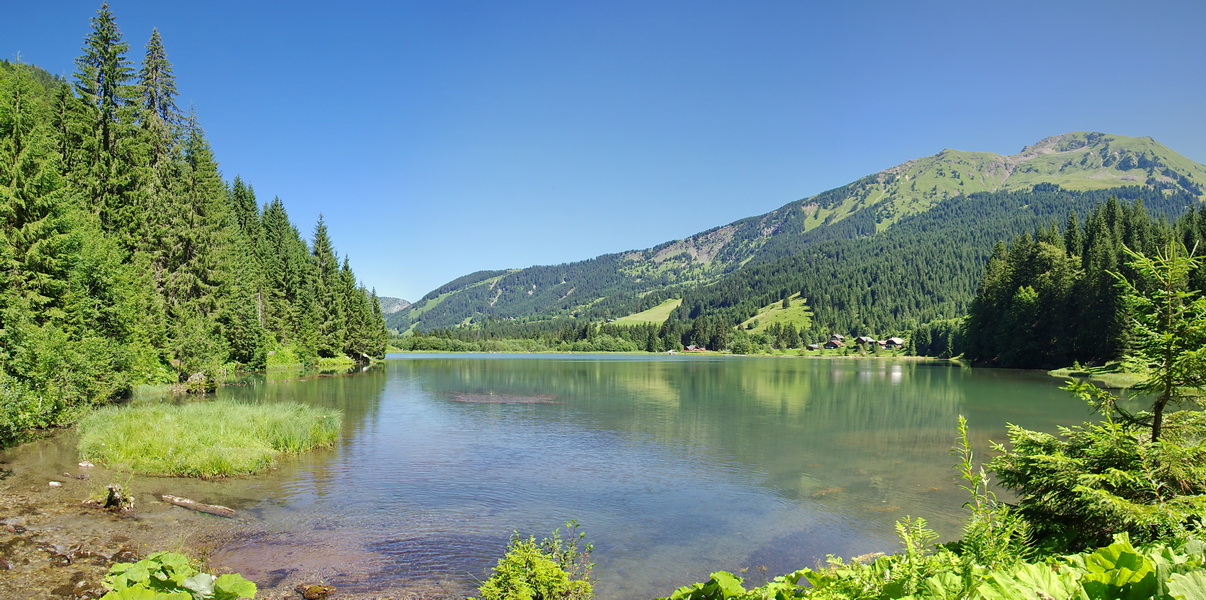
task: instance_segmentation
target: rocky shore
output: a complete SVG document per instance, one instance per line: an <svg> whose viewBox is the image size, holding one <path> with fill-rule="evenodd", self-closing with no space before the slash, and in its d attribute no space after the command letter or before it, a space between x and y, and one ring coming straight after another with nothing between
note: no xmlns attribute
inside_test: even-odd
<svg viewBox="0 0 1206 600"><path fill-rule="evenodd" d="M382 600L463 598L468 589L427 581L344 584L339 573L321 559L324 550L316 546L314 556L307 556L307 540L291 540L288 552L250 550L259 556L254 565L235 564L240 553L225 552L230 546L242 546L246 557L250 539L264 535L253 515L228 519L192 511L163 502L159 497L170 490L204 499L222 489L222 482L166 478L140 478L73 462L75 438L71 430L62 430L32 443L0 453L0 583L5 591L0 596L27 599L94 599L106 593L101 582L113 562L133 562L152 552L166 550L180 552L205 563L210 573L238 571L259 585L258 599L301 599L312 584L334 588L325 596L335 600ZM112 483L122 484L135 500L130 510L107 510L89 499L103 498ZM212 500L236 506L252 504L255 500L217 497Z"/></svg>

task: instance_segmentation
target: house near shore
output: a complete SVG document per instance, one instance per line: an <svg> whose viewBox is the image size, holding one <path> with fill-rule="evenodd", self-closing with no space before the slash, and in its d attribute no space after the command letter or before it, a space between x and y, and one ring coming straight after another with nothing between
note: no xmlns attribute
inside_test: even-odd
<svg viewBox="0 0 1206 600"><path fill-rule="evenodd" d="M831 339L824 344L824 349L835 349L844 347L844 345L841 341L833 340Z"/></svg>
<svg viewBox="0 0 1206 600"><path fill-rule="evenodd" d="M845 339L845 338L842 334L838 334L836 333L831 335L830 340L831 341L842 343Z"/></svg>
<svg viewBox="0 0 1206 600"><path fill-rule="evenodd" d="M858 344L868 345L874 344L878 341L874 338L869 336L860 336L855 338L855 342Z"/></svg>
<svg viewBox="0 0 1206 600"><path fill-rule="evenodd" d="M685 351L694 352L701 352L706 351L706 347L693 345L688 345L685 349Z"/></svg>
<svg viewBox="0 0 1206 600"><path fill-rule="evenodd" d="M811 350L815 351L821 349L821 345L816 343L811 343L813 344L809 344L805 347L809 350Z"/></svg>
<svg viewBox="0 0 1206 600"><path fill-rule="evenodd" d="M898 348L904 346L904 340L898 337L889 337L885 342L885 346L891 348Z"/></svg>

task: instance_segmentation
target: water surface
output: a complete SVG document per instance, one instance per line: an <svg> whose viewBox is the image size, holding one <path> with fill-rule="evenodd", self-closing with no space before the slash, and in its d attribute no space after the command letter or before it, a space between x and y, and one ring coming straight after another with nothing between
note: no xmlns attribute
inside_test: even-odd
<svg viewBox="0 0 1206 600"><path fill-rule="evenodd" d="M514 530L541 536L575 518L595 544L597 591L601 598L653 597L722 569L773 575L814 564L829 553L847 556L896 549L892 523L905 515L922 516L947 539L958 536L963 501L951 453L958 415L967 415L979 456L987 456L987 440L1004 441L1006 422L1046 430L1088 418L1083 405L1058 389L1058 382L1041 374L875 359L825 360L674 356L520 355L400 355L359 376L245 385L221 393L248 401L296 400L345 410L345 434L337 448L297 458L272 474L222 484L254 519L243 535L213 558L236 568L267 571L284 566L324 566L336 584L359 591L419 580L441 580L445 590L469 590L476 578L484 579Z"/></svg>

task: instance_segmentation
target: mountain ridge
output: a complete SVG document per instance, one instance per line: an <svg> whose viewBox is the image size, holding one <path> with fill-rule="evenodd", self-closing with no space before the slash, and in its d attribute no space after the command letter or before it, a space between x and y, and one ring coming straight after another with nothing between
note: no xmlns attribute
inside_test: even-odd
<svg viewBox="0 0 1206 600"><path fill-rule="evenodd" d="M953 199L978 194L1017 193L1050 187L1084 193L1109 189L1152 189L1202 200L1206 182L1206 167L1183 157L1150 137L1132 137L1094 132L1072 132L1044 138L1013 155L945 149L933 155L909 160L839 187L788 203L764 214L752 216L648 248L601 255L584 261L469 274L432 291L409 308L392 316L390 326L400 330L429 329L476 323L486 319L544 319L560 317L608 318L651 307L665 299L711 285L753 265L783 259L823 240L868 238L886 232L903 219L919 215Z"/></svg>

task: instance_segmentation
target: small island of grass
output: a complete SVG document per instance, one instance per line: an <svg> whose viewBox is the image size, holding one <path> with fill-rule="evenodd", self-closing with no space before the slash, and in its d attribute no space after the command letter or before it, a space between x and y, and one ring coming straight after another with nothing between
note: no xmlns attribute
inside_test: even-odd
<svg viewBox="0 0 1206 600"><path fill-rule="evenodd" d="M162 404L110 407L98 410L81 421L79 448L82 458L105 464L111 468L143 474L200 477L217 477L255 473L274 467L279 456L331 445L338 438L342 421L342 412L323 410L296 403L282 403L251 405L227 400L179 405Z"/></svg>

